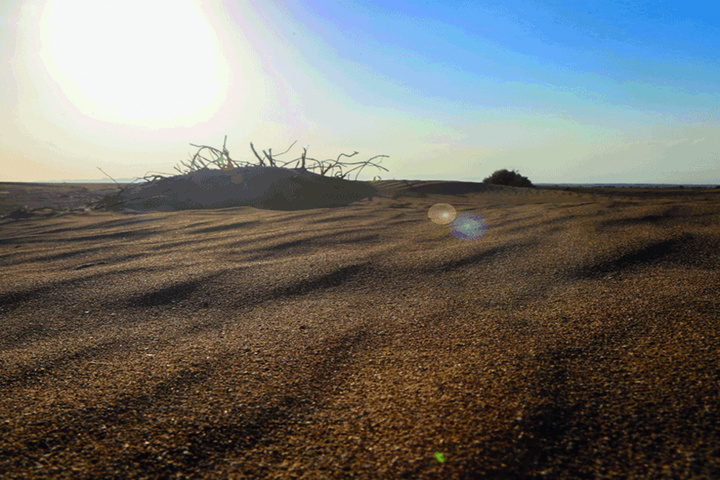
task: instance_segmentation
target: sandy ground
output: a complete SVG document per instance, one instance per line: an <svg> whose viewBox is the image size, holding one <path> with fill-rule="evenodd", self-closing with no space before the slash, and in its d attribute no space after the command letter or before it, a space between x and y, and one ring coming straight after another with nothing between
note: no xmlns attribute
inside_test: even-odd
<svg viewBox="0 0 720 480"><path fill-rule="evenodd" d="M637 191L633 190L587 191L459 188L431 182L381 182L383 195L344 207L282 212L243 207L215 210L132 214L51 208L22 218L0 218L0 478L477 478L500 479L541 478L720 478L720 190ZM427 218L428 209L436 203L450 203L460 212L477 212L487 220L488 230L479 240L461 241ZM56 197L49 186L32 189L41 205Z"/></svg>
<svg viewBox="0 0 720 480"><path fill-rule="evenodd" d="M105 196L118 190L118 186L111 183L38 183L0 182L0 218L20 209L40 213L47 213L51 210L58 212L83 211L88 203L99 200Z"/></svg>

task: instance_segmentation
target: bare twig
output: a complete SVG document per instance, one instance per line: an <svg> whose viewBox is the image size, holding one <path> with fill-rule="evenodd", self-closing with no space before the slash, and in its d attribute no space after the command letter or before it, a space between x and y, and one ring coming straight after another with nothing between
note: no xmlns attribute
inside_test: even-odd
<svg viewBox="0 0 720 480"><path fill-rule="evenodd" d="M250 146L253 152L258 160L260 164L260 166L264 166L265 165L263 160L259 155L255 149L251 141Z"/></svg>
<svg viewBox="0 0 720 480"><path fill-rule="evenodd" d="M272 157L272 149L268 149L270 150L267 152L263 150L263 153L268 160L270 165L271 166L275 166L275 163Z"/></svg>
<svg viewBox="0 0 720 480"><path fill-rule="evenodd" d="M279 154L276 154L276 157L284 154L288 152L297 142L298 141L294 141L287 150Z"/></svg>
<svg viewBox="0 0 720 480"><path fill-rule="evenodd" d="M113 178L103 170L99 167L97 167L103 174L109 178L115 183L119 186L120 184Z"/></svg>

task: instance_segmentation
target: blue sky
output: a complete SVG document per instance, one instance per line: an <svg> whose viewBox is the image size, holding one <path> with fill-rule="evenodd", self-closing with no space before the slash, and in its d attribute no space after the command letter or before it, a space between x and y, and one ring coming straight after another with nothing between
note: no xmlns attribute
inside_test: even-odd
<svg viewBox="0 0 720 480"><path fill-rule="evenodd" d="M274 2L167 0L144 1L32 0L3 2L0 7L0 60L4 66L0 83L0 181L42 181L103 178L98 166L116 178L134 178L151 171L173 173L173 166L195 151L188 143L220 146L226 134L231 155L239 160L251 160L250 144L279 151L298 141L286 158L300 156L300 146L309 146L309 155L323 159L359 150L359 159L386 153L384 178L480 180L500 168L516 169L537 183L720 183L720 7L704 2L585 1L387 2Z"/></svg>

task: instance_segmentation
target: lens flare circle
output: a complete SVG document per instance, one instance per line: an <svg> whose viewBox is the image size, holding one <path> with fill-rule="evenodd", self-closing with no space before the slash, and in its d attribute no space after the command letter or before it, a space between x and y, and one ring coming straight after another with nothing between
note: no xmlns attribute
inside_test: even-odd
<svg viewBox="0 0 720 480"><path fill-rule="evenodd" d="M441 225L446 225L452 222L455 218L457 214L456 210L452 205L444 203L439 203L431 206L428 212L428 216L430 220L434 223Z"/></svg>
<svg viewBox="0 0 720 480"><path fill-rule="evenodd" d="M450 223L449 227L452 235L458 239L467 241L479 239L487 230L487 222L480 215L472 213L460 213Z"/></svg>

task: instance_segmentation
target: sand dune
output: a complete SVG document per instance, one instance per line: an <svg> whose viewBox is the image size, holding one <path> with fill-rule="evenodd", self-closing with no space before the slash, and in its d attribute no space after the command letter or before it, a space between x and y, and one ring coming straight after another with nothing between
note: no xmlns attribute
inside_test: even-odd
<svg viewBox="0 0 720 480"><path fill-rule="evenodd" d="M342 207L277 212L249 207L145 213L50 211L0 221L0 478L516 478L714 478L720 475L720 294L720 190L649 191L621 189L607 191L529 190L454 182L376 182L381 195ZM479 240L461 241L428 219L427 210L436 203L450 203L459 212L476 212L487 220L488 230Z"/></svg>

